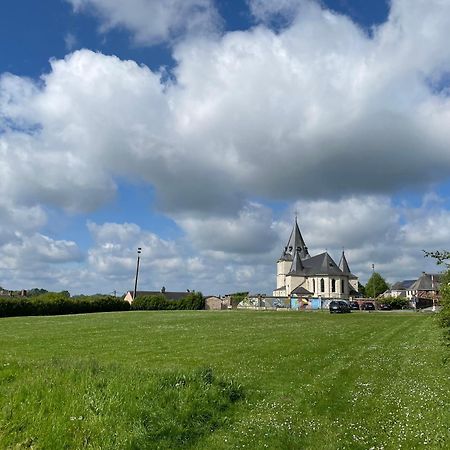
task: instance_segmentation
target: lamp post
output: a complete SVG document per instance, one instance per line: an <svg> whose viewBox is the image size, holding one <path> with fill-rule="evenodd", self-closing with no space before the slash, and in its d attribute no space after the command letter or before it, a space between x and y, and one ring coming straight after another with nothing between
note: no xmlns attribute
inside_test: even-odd
<svg viewBox="0 0 450 450"><path fill-rule="evenodd" d="M137 250L137 260L136 271L135 280L134 291L133 302L136 298L137 288L138 279L139 267L141 250L143 250L140 247Z"/></svg>
<svg viewBox="0 0 450 450"><path fill-rule="evenodd" d="M372 275L373 287L372 291L373 295L374 300L375 298L375 281L374 276L375 264L372 263Z"/></svg>

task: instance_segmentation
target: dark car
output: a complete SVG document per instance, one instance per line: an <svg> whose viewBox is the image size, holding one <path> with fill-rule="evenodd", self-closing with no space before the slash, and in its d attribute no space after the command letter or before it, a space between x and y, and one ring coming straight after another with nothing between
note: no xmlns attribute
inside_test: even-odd
<svg viewBox="0 0 450 450"><path fill-rule="evenodd" d="M361 309L364 310L373 311L375 310L375 306L374 303L370 302L363 302L361 306Z"/></svg>
<svg viewBox="0 0 450 450"><path fill-rule="evenodd" d="M339 300L337 301L331 301L329 305L329 309L330 313L350 313L351 309L348 303L344 301Z"/></svg>
<svg viewBox="0 0 450 450"><path fill-rule="evenodd" d="M358 310L360 309L359 304L357 301L351 301L350 300L349 305L352 311L353 310Z"/></svg>
<svg viewBox="0 0 450 450"><path fill-rule="evenodd" d="M388 311L392 309L391 305L383 303L382 302L379 306L379 310L381 310Z"/></svg>

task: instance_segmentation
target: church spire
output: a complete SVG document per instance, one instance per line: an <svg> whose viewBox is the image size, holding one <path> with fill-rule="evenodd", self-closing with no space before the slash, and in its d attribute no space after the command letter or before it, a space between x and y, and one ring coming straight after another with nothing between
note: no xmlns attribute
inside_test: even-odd
<svg viewBox="0 0 450 450"><path fill-rule="evenodd" d="M293 257L298 249L299 251L299 255L301 259L305 259L310 257L308 249L302 236L298 225L297 218L296 214L294 226L289 239L285 252L290 253Z"/></svg>
<svg viewBox="0 0 450 450"><path fill-rule="evenodd" d="M295 252L292 264L290 269L289 274L298 274L298 275L302 273L304 269L301 258L300 253L301 252L300 248L297 248Z"/></svg>
<svg viewBox="0 0 450 450"><path fill-rule="evenodd" d="M342 250L342 253L341 258L339 263L339 267L342 271L342 272L346 274L350 274L351 273L347 260L345 256L344 250Z"/></svg>

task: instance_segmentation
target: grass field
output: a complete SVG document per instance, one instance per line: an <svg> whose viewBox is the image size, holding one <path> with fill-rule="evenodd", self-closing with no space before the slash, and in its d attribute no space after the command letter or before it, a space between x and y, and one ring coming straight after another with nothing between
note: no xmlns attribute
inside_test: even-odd
<svg viewBox="0 0 450 450"><path fill-rule="evenodd" d="M192 448L199 449L243 448L260 449L381 449L450 448L450 373L440 331L431 315L410 313L354 313L347 315L330 315L326 313L209 311L111 313L71 316L11 318L0 320L0 448L67 449L79 448L112 449Z"/></svg>

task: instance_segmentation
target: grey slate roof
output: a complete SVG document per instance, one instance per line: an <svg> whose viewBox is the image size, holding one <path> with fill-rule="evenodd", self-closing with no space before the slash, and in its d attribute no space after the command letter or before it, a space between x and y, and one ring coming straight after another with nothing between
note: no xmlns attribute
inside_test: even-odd
<svg viewBox="0 0 450 450"><path fill-rule="evenodd" d="M295 218L295 223L290 236L287 244L280 259L290 261L295 257L295 253L299 248L301 259L305 259L310 257L308 249L302 236L298 225L297 218Z"/></svg>
<svg viewBox="0 0 450 450"><path fill-rule="evenodd" d="M298 248L295 252L294 258L290 269L289 274L295 274L300 275L302 274L304 270L304 266L302 262L300 254L301 250Z"/></svg>
<svg viewBox="0 0 450 450"><path fill-rule="evenodd" d="M291 293L291 294L300 295L310 295L314 294L303 287L302 286L298 286L298 287L294 289Z"/></svg>
<svg viewBox="0 0 450 450"><path fill-rule="evenodd" d="M350 278L352 278L356 279L357 277L353 274L351 273L345 254L343 249L339 264L339 268L341 269L344 274L349 275Z"/></svg>
<svg viewBox="0 0 450 450"><path fill-rule="evenodd" d="M342 271L327 252L325 252L320 254L301 261L303 266L302 270L294 273L290 272L291 275L314 276L327 275L331 275L340 276L345 275Z"/></svg>
<svg viewBox="0 0 450 450"><path fill-rule="evenodd" d="M417 280L408 288L409 290L424 291L430 291L439 290L439 286L441 275L439 274L431 274L423 273L421 277Z"/></svg>

